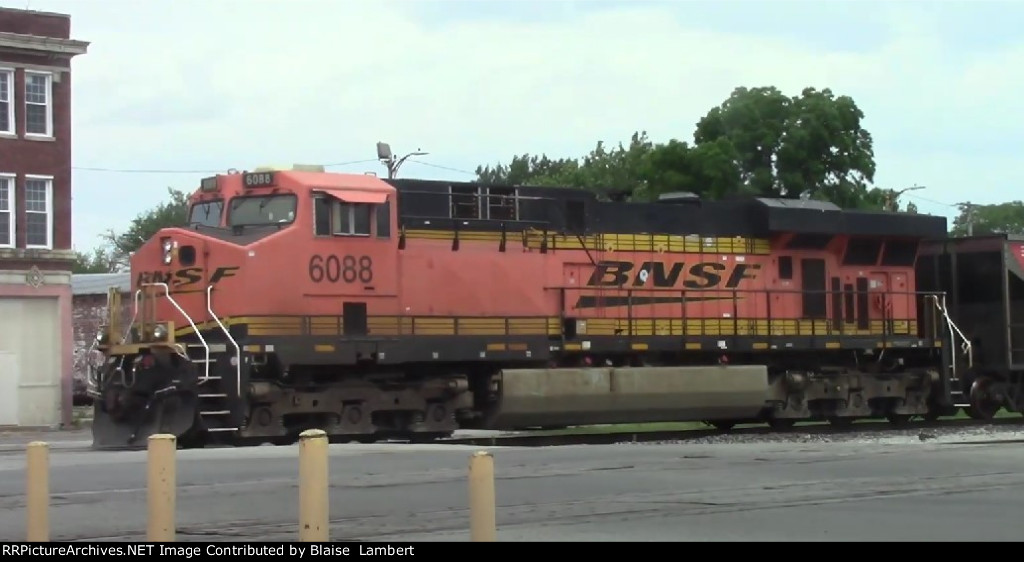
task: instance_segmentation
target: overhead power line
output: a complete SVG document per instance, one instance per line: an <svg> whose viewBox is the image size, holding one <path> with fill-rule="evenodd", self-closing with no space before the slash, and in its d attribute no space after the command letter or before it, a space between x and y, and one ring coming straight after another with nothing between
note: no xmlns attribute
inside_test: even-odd
<svg viewBox="0 0 1024 562"><path fill-rule="evenodd" d="M906 197L913 199L916 199L939 205L951 207L958 207L958 204L952 204L945 202L914 194L906 194Z"/></svg>
<svg viewBox="0 0 1024 562"><path fill-rule="evenodd" d="M427 162L422 161L415 159L409 159L409 161L422 165L435 168L467 174L476 176L476 172L473 172L461 169L445 166L434 164Z"/></svg>

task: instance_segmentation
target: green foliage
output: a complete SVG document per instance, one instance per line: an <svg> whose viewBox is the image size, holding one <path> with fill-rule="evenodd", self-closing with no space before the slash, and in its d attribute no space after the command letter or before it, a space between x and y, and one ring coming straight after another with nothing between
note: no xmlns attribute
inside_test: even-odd
<svg viewBox="0 0 1024 562"><path fill-rule="evenodd" d="M116 265L111 260L109 252L103 248L96 248L91 255L80 252L76 252L76 259L72 267L72 274L78 274L107 273L116 271Z"/></svg>
<svg viewBox="0 0 1024 562"><path fill-rule="evenodd" d="M842 204L858 205L875 173L875 167L871 135L860 126L864 115L849 96L835 97L829 89L818 91L812 88L805 88L800 96L787 97L774 87L750 89L738 87L725 102L712 110L698 123L694 138L698 145L725 139L735 148L742 182L760 194L777 196L797 196L805 192Z"/></svg>
<svg viewBox="0 0 1024 562"><path fill-rule="evenodd" d="M72 273L90 273L115 272L127 269L130 255L160 230L167 227L183 226L187 224L188 194L168 187L169 200L136 216L125 231L118 233L111 229L101 235L106 247L96 249L91 257L79 253Z"/></svg>
<svg viewBox="0 0 1024 562"><path fill-rule="evenodd" d="M645 132L636 132L632 136L628 147L621 144L613 148L608 147L600 140L592 151L579 160L570 158L552 159L546 156L525 154L514 156L508 165L498 164L494 166L481 166L476 169L477 180L485 183L542 186L555 186L585 188L601 193L617 190L633 191L645 186L645 171L647 167L647 158L654 146L648 139Z"/></svg>
<svg viewBox="0 0 1024 562"><path fill-rule="evenodd" d="M685 142L673 139L664 144L657 145L646 155L643 175L646 184L643 192L635 194L641 199L650 200L656 199L659 194L677 191L691 192L705 198L714 199L743 194L758 195L757 190L741 182L741 172L737 162L740 156L734 146L726 140L721 139L693 146Z"/></svg>
<svg viewBox="0 0 1024 562"><path fill-rule="evenodd" d="M1024 202L1018 200L992 205L975 205L963 204L959 205L960 213L954 220L951 232L952 236L966 236L971 231L974 235L995 234L1024 234Z"/></svg>
<svg viewBox="0 0 1024 562"><path fill-rule="evenodd" d="M603 143L579 160L526 154L514 157L508 165L482 166L477 169L478 181L489 183L574 186L605 192L611 189L628 192L634 200L653 200L660 194L673 191L688 191L712 199L741 195L776 197L794 197L805 194L813 198L831 201L845 208L884 209L891 191L871 187L875 171L872 136L860 125L864 115L850 96L835 96L831 90L804 89L798 96L788 97L774 87L736 88L722 104L713 108L698 122L691 142L674 139L656 145L643 132L634 133L628 146L607 149Z"/></svg>

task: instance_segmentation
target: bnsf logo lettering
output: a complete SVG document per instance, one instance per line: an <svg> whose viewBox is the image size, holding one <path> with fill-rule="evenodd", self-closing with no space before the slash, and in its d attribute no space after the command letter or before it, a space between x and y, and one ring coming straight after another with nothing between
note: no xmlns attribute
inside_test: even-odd
<svg viewBox="0 0 1024 562"><path fill-rule="evenodd" d="M635 264L622 261L604 261L598 263L586 285L597 287L622 287L628 283L635 287L652 286L658 288L680 287L686 289L709 289L718 287L726 279L725 288L731 289L736 288L743 279L756 279L756 271L760 269L760 264L737 264L730 269L726 264L715 262L705 262L697 263L687 268L683 262L669 264L656 261L645 262L634 271Z"/></svg>
<svg viewBox="0 0 1024 562"><path fill-rule="evenodd" d="M136 286L148 283L165 283L172 289L177 289L199 283L203 279L205 268L191 267L170 271L162 271L140 272L136 279ZM214 284L224 278L233 276L240 267L234 266L218 267L210 276L209 284Z"/></svg>

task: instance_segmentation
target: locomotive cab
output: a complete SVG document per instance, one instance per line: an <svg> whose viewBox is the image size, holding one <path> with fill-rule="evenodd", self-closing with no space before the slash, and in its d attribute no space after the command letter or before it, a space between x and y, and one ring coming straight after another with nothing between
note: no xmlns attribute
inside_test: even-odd
<svg viewBox="0 0 1024 562"><path fill-rule="evenodd" d="M185 440L198 434L238 431L250 422L250 398L268 383L289 378L288 365L338 360L327 353L311 359L300 355L308 350L287 339L309 329L298 318L340 314L336 335L361 337L369 333L368 319L374 314L394 314L397 306L397 238L393 236L395 188L372 176L325 173L322 167L297 167L286 170L260 169L205 178L189 199L186 225L162 229L132 255L131 319L126 327L119 326L113 313L96 344L108 361L90 379L91 394L97 399L94 427L96 447L139 446L149 434L167 431ZM245 345L253 336L264 336L274 343ZM272 324L260 324L258 318L274 318Z"/></svg>
<svg viewBox="0 0 1024 562"><path fill-rule="evenodd" d="M349 185L329 186L313 183L310 193L312 214L307 237L313 238L305 265L309 282L316 288L330 288L333 294L361 299L395 297L397 293L397 245L392 226L397 221L393 213L395 193L391 187L373 177L366 176L367 180L361 181L350 178ZM350 318L358 324L353 327L357 333L365 333L365 319ZM354 306L365 311L367 302L345 302L351 311Z"/></svg>

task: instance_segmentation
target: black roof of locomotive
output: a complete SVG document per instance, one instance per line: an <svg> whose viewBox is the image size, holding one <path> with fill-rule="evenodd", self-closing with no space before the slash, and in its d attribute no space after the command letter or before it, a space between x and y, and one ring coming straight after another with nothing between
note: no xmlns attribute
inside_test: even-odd
<svg viewBox="0 0 1024 562"><path fill-rule="evenodd" d="M811 200L750 197L740 197L717 200L702 200L692 196L655 202L601 201L593 191L566 187L496 185L483 183L409 179L391 179L386 181L399 191L399 215L407 228L494 230L503 226L509 231L534 228L577 233L656 233L685 235L767 237L775 233L831 235L843 234L884 237L943 238L947 237L947 219L941 216L873 211L844 210L831 203ZM513 187L519 191L519 221L451 218L450 193L452 188L508 189Z"/></svg>

